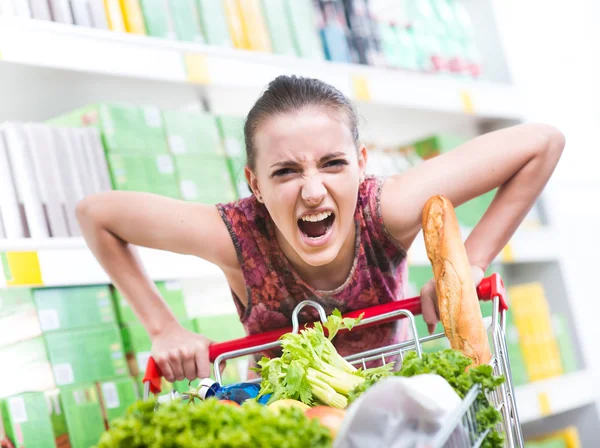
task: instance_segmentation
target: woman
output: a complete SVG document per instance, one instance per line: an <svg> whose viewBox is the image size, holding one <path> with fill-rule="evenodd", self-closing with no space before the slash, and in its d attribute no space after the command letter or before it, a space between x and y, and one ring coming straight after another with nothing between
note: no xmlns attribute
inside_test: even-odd
<svg viewBox="0 0 600 448"><path fill-rule="evenodd" d="M483 135L450 152L427 161L406 172L382 180L364 176L368 155L359 138L355 108L338 90L318 80L283 76L276 78L249 112L244 128L248 163L244 173L254 196L230 204L208 205L188 203L143 193L109 192L87 197L78 206L77 215L87 243L116 286L123 293L152 338L152 353L167 381L210 376L207 350L210 340L181 328L145 272L130 244L198 256L219 266L226 276L243 324L250 334L288 325L294 305L308 298L321 302L329 313L335 306L343 312L401 299L406 281L406 252L420 230L422 208L428 198L441 193L456 206L499 186L491 205L465 243L476 282L482 280L485 269L511 237L540 194L558 162L565 143L563 135L553 127L537 124L521 125ZM336 338L336 346L342 354L393 343L401 338L401 329L392 324L371 329L357 329ZM433 282L429 282L421 291L423 314L431 332L438 320Z"/></svg>

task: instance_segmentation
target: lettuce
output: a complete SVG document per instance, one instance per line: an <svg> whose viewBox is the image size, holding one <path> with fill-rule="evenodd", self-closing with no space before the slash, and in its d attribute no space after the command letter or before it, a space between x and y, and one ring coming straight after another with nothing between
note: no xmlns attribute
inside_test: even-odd
<svg viewBox="0 0 600 448"><path fill-rule="evenodd" d="M240 407L229 405L212 398L206 401L197 403L176 401L161 405L155 410L156 401L138 402L130 407L124 416L113 421L110 429L102 435L97 448L201 448L231 448L272 446L286 448L303 448L307 446L321 448L332 447L331 433L316 420L310 420L298 408L282 408L276 413L257 403L249 402Z"/></svg>

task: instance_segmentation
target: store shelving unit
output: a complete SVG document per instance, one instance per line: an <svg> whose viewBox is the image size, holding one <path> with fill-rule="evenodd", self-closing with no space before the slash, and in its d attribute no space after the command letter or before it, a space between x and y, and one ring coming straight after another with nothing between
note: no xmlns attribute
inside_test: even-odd
<svg viewBox="0 0 600 448"><path fill-rule="evenodd" d="M215 113L244 114L268 82L278 74L299 74L317 77L334 85L358 103L363 122L363 135L375 142L402 144L435 132L451 130L474 136L485 130L498 128L527 119L518 89L506 81L506 69L490 73L490 80L475 81L322 61L311 61L275 55L205 46L39 21L0 17L0 80L0 120L43 120L95 101L132 101L166 107L208 107ZM517 397L523 425L534 423L552 431L555 420L544 426L544 418L584 407L588 417L579 429L586 438L600 423L596 408L587 406L597 399L589 392L594 378L584 354L580 354L580 372L517 388ZM108 278L80 238L0 241L0 253L30 253L41 285L56 286L108 283ZM501 253L497 261L514 267L508 270L504 281L541 281L545 286L556 285L561 255L552 242L555 238L554 228L545 221L540 229L522 229L512 238L510 251ZM206 284L226 286L223 275L215 266L194 257L141 248L140 254L151 277L157 280L184 279L196 290ZM495 25L486 22L492 9L490 3L466 1L470 9L482 20L477 25L478 38L483 39L486 46L498 47ZM410 265L428 265L423 243L419 237L409 253ZM10 283L0 268L0 288ZM568 300L550 296L551 307L560 300L564 307ZM571 289L562 284L560 290L566 294ZM17 80L24 88L17 90L13 86ZM576 318L569 313L572 329ZM517 275L520 265L527 267Z"/></svg>

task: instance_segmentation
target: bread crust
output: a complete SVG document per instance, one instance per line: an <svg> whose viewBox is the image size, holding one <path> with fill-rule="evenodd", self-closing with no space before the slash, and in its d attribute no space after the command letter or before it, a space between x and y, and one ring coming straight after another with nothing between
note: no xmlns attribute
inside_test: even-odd
<svg viewBox="0 0 600 448"><path fill-rule="evenodd" d="M438 195L430 198L424 206L422 216L422 226L427 254L433 269L439 314L446 335L452 348L461 352L472 360L471 367L489 363L492 357L487 334L484 326L475 285L472 277L471 268L453 206L445 196Z"/></svg>

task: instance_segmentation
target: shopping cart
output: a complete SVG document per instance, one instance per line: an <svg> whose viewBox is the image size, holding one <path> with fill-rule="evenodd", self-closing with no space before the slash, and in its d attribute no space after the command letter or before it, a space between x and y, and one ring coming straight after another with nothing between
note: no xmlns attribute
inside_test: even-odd
<svg viewBox="0 0 600 448"><path fill-rule="evenodd" d="M483 301L493 300L493 311L489 331L492 341L493 355L490 363L495 375L503 375L506 381L488 395L488 399L502 415L502 421L497 429L505 434L506 447L523 447L523 439L517 410L505 337L505 313L508 308L505 299L505 290L502 280L498 274L493 274L481 282L477 289L479 299ZM401 301L376 306L347 313L343 317L357 318L363 313L362 319L355 327L367 327L395 321L404 318L408 319L413 338L399 343L358 353L344 358L352 364L366 366L367 361L380 360L385 364L390 357L400 357L401 361L406 351L415 350L418 356L422 356L422 344L445 336L443 332L421 338L418 338L414 315L421 314L421 304L419 296ZM327 318L326 313L321 304L308 300L298 304L292 315L292 327L283 328L230 341L212 344L209 348L209 358L214 364L214 375L216 382L221 383L221 373L219 367L222 362L274 349L281 345L280 336L290 332L296 333L300 330L299 315L300 311L310 305L317 310L321 322L325 322ZM479 447L491 429L483 430L478 427L476 416L479 409L476 399L480 391L478 384L469 391L458 408L445 420L444 424L431 438L425 446L429 448L448 447ZM149 398L150 393L160 393L162 376L154 360L150 357L144 380L144 401ZM189 395L172 393L167 399L189 399Z"/></svg>

